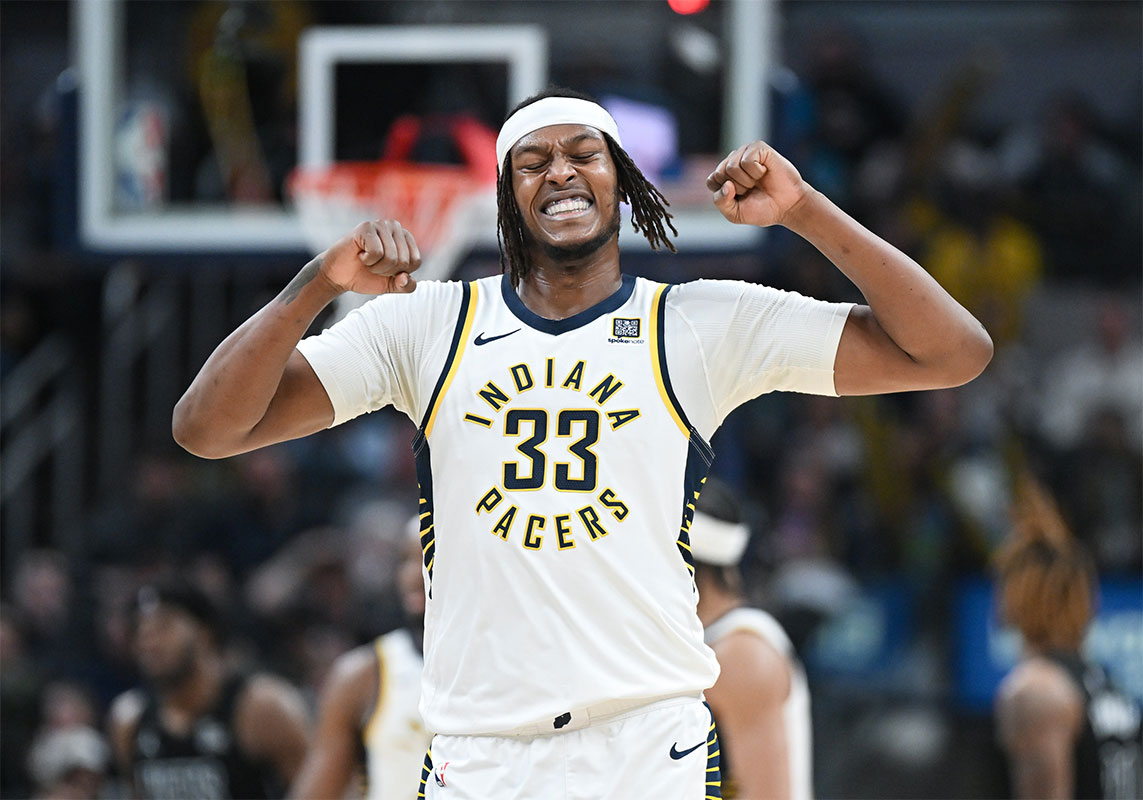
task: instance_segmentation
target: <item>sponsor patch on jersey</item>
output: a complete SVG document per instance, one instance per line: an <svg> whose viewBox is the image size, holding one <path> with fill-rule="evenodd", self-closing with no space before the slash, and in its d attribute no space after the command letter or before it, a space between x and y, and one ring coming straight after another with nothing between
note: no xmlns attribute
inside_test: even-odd
<svg viewBox="0 0 1143 800"><path fill-rule="evenodd" d="M613 327L612 336L607 340L611 343L640 343L644 340L640 338L641 330L641 320L638 318L622 318L616 317L612 319Z"/></svg>

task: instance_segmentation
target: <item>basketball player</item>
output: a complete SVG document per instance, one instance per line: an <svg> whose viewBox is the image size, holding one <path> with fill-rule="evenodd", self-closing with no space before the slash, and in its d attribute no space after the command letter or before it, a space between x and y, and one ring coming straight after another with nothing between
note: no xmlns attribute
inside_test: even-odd
<svg viewBox="0 0 1143 800"><path fill-rule="evenodd" d="M1005 678L997 692L996 719L1000 744L1007 756L1013 796L1019 798L1104 798L1120 800L1143 797L1143 754L1140 747L1141 721L1139 705L1113 687L1101 667L1081 657L1081 647L1092 617L1096 575L1090 557L1069 532L1053 501L1034 481L1025 478L1020 488L1014 530L997 557L1001 614L1022 633L1024 650L1020 661Z"/></svg>
<svg viewBox="0 0 1143 800"><path fill-rule="evenodd" d="M626 276L620 270L620 200L630 202L634 224L653 246L673 249L663 197L628 158L613 118L593 100L558 88L529 99L510 113L497 138L499 229L505 274L468 283L415 283L411 275L421 260L412 235L392 219L364 223L304 268L279 296L231 334L212 354L174 411L174 435L191 453L218 458L311 433L391 403L420 425L413 442L418 469L426 609L421 715L435 736L422 773L427 798L699 798L719 795L717 738L701 693L715 682L719 668L698 621L688 537L692 508L713 455L707 442L726 414L751 397L776 389L837 395L955 386L977 376L991 357L991 341L978 322L909 258L862 227L804 181L792 164L761 141L742 146L725 158L707 180L716 206L732 222L764 226L781 223L814 243L862 288L870 305L833 304L742 282L702 281L675 287ZM311 322L335 297L349 290L381 295L326 332L299 342Z"/></svg>
<svg viewBox="0 0 1143 800"><path fill-rule="evenodd" d="M138 594L135 639L139 667L150 686L119 695L110 709L110 738L118 767L134 798L259 798L280 797L302 762L307 742L308 723L300 693L280 679L265 674L233 675L224 664L221 647L222 621L207 596L187 582L166 582L144 587Z"/></svg>
<svg viewBox="0 0 1143 800"><path fill-rule="evenodd" d="M354 649L337 660L322 694L317 732L290 796L303 800L325 800L344 796L353 776L364 766L366 800L395 800L416 797L416 780L431 738L422 721L418 709L423 662L422 652L425 599L421 573L420 520L415 517L396 577L408 625L379 637L372 644Z"/></svg>
<svg viewBox="0 0 1143 800"><path fill-rule="evenodd" d="M749 528L742 522L738 500L725 484L708 479L697 504L689 532L699 598L696 611L705 628L705 640L717 656L721 671L717 682L704 693L716 720L722 753L723 798L807 800L812 796L810 697L804 672L783 627L764 610L747 607L738 566L749 539Z"/></svg>

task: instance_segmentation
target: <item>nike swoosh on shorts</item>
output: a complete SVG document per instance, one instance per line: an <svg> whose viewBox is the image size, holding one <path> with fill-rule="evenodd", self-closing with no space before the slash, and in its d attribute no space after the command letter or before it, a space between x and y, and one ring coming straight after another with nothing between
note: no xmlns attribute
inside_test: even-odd
<svg viewBox="0 0 1143 800"><path fill-rule="evenodd" d="M671 746L670 757L675 760L681 759L703 745L706 742L701 742L683 751L677 751L677 742Z"/></svg>

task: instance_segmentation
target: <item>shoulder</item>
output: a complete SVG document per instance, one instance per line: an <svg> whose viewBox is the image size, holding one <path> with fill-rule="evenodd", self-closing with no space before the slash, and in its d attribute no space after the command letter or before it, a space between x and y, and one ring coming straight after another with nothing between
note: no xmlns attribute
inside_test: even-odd
<svg viewBox="0 0 1143 800"><path fill-rule="evenodd" d="M270 705L287 703L300 696L299 690L292 684L280 676L267 672L255 672L246 678L236 700L242 705Z"/></svg>
<svg viewBox="0 0 1143 800"><path fill-rule="evenodd" d="M300 691L293 685L279 676L259 671L246 678L236 698L235 713L236 724L242 727L265 731L267 727L292 722L305 721L307 717L305 703Z"/></svg>
<svg viewBox="0 0 1143 800"><path fill-rule="evenodd" d="M1049 726L1053 728L1078 726L1082 718L1083 698L1079 688L1063 668L1043 658L1033 658L1019 663L1004 679L997 690L996 709L1002 733L1017 736Z"/></svg>
<svg viewBox="0 0 1143 800"><path fill-rule="evenodd" d="M721 280L701 279L673 286L666 299L666 311L692 320L728 323L735 317L746 317L752 322L784 319L791 314L801 314L814 308L829 308L846 305L827 303L799 293L741 280Z"/></svg>
<svg viewBox="0 0 1143 800"><path fill-rule="evenodd" d="M132 749L131 741L138 728L148 701L145 693L140 689L132 689L116 697L109 707L107 721L107 733L117 760L122 767L129 760Z"/></svg>
<svg viewBox="0 0 1143 800"><path fill-rule="evenodd" d="M468 284L458 281L426 281L417 284L415 290L409 293L394 293L377 296L364 303L359 310L365 314L388 314L415 309L419 311L438 309L446 312L457 308L465 295Z"/></svg>
<svg viewBox="0 0 1143 800"><path fill-rule="evenodd" d="M117 696L112 702L108 711L108 721L113 731L133 728L138 725L147 704L146 694L140 689L132 689Z"/></svg>
<svg viewBox="0 0 1143 800"><path fill-rule="evenodd" d="M776 291L764 286L736 280L722 280L700 279L673 285L667 295L666 306L673 309L686 308L693 304L734 302L744 294L753 291Z"/></svg>
<svg viewBox="0 0 1143 800"><path fill-rule="evenodd" d="M712 645L727 636L736 632L747 632L761 639L784 656L793 656L793 646L784 628L771 614L758 608L743 606L732 610L706 628L706 639Z"/></svg>
<svg viewBox="0 0 1143 800"><path fill-rule="evenodd" d="M754 631L739 629L728 633L712 645L721 667L719 684L741 697L753 698L764 704L784 701L789 694L791 683L791 666L788 657L765 638Z"/></svg>
<svg viewBox="0 0 1143 800"><path fill-rule="evenodd" d="M381 666L375 642L352 649L336 659L322 689L322 701L324 705L332 701L341 702L352 701L361 708L371 701L377 687Z"/></svg>

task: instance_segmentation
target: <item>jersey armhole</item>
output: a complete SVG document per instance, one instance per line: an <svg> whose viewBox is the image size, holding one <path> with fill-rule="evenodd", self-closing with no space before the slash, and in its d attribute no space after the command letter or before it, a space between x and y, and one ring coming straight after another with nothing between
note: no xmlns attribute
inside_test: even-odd
<svg viewBox="0 0 1143 800"><path fill-rule="evenodd" d="M462 357L474 317L478 291L477 281L462 284L462 298L449 350L419 426L418 437L427 437L430 433L442 400L455 373L457 365Z"/></svg>
<svg viewBox="0 0 1143 800"><path fill-rule="evenodd" d="M669 413L685 437L690 437L694 429L675 393L672 386L666 359L665 314L667 296L674 284L662 284L656 289L652 302L651 325L651 351L655 381L661 397Z"/></svg>

